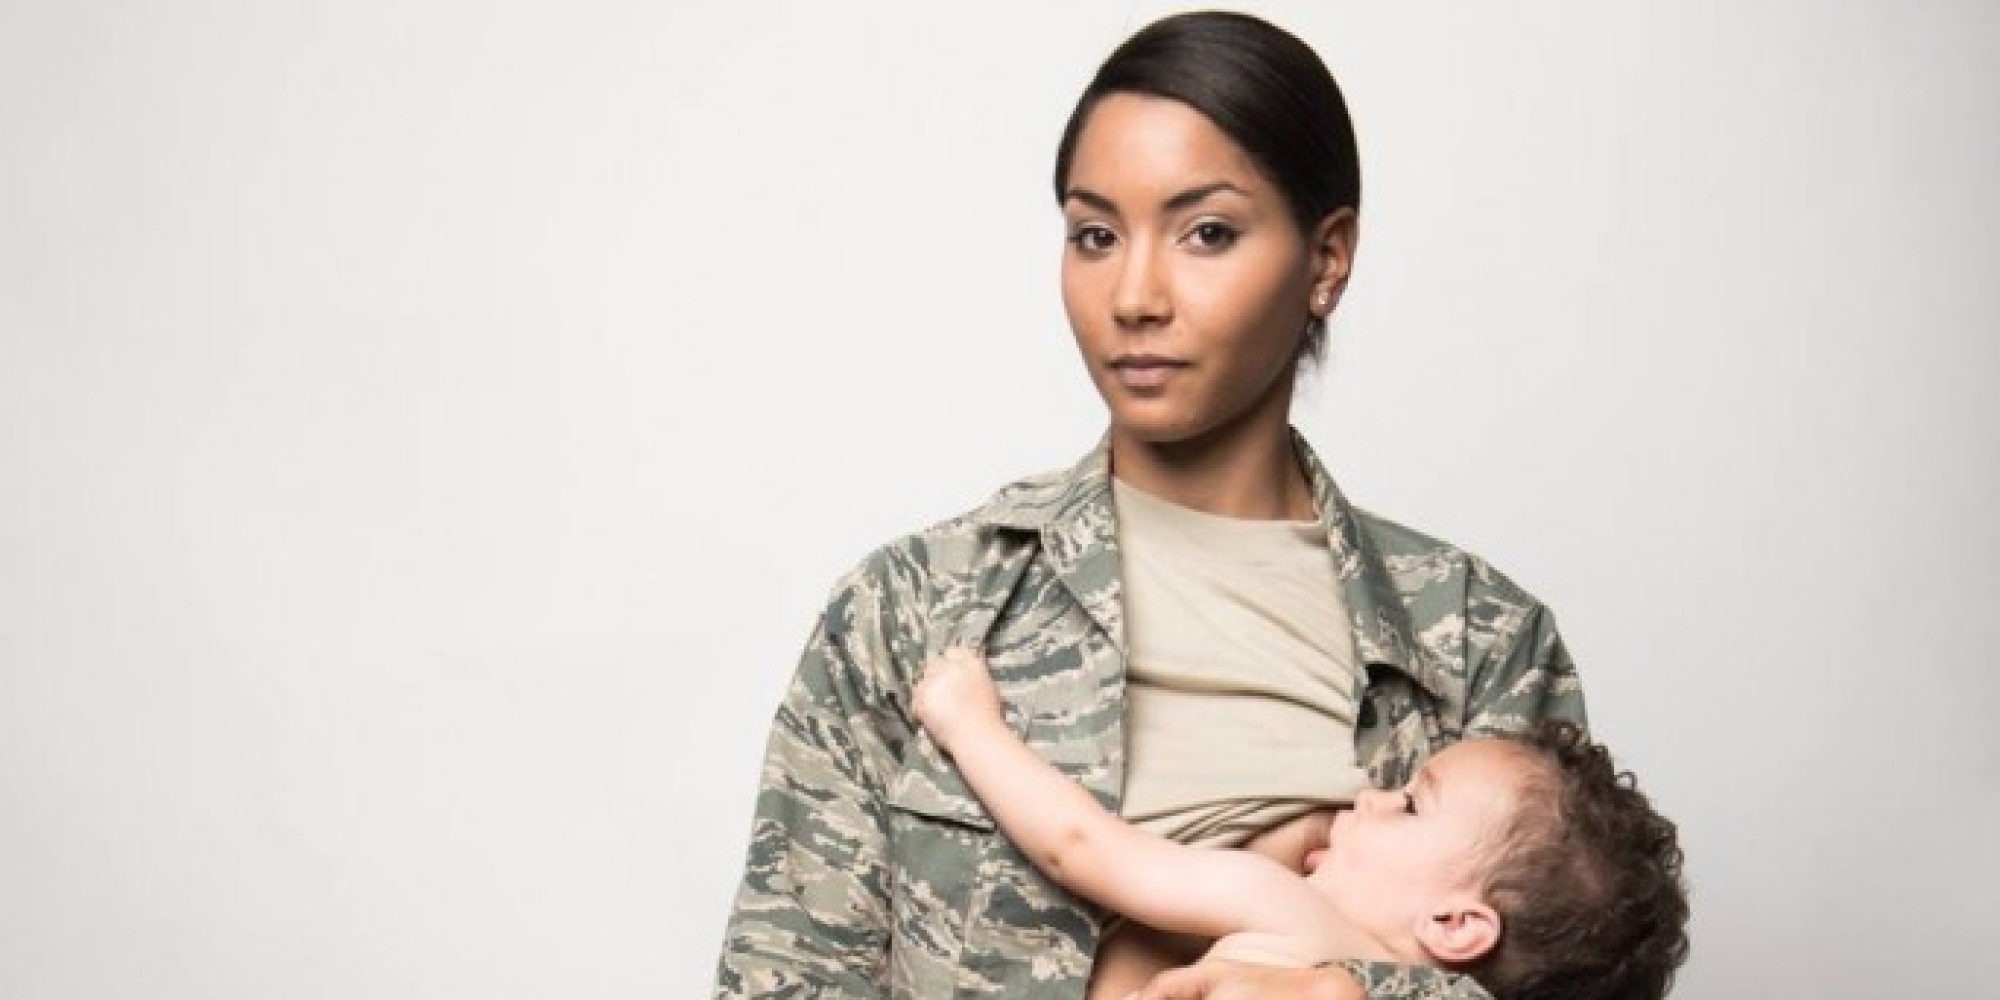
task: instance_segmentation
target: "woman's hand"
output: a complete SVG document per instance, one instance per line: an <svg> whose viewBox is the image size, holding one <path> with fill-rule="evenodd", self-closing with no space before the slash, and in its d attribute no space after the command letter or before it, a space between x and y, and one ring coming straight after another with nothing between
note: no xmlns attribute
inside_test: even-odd
<svg viewBox="0 0 2000 1000"><path fill-rule="evenodd" d="M1366 1000L1366 993L1355 979L1339 968L1312 968L1304 969L1248 964L1216 959L1159 974L1130 1000Z"/></svg>
<svg viewBox="0 0 2000 1000"><path fill-rule="evenodd" d="M984 723L1004 724L1001 700L989 673L985 658L973 649L950 648L926 664L912 697L912 708L919 721L948 752L957 738L971 727Z"/></svg>

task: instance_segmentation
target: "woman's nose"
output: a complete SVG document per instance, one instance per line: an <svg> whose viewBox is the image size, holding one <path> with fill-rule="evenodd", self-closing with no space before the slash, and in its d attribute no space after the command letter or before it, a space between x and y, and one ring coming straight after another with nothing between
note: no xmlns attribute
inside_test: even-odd
<svg viewBox="0 0 2000 1000"><path fill-rule="evenodd" d="M1140 327L1163 324L1169 317L1170 309L1156 261L1144 250L1134 249L1124 254L1114 294L1113 311L1115 320L1123 327Z"/></svg>

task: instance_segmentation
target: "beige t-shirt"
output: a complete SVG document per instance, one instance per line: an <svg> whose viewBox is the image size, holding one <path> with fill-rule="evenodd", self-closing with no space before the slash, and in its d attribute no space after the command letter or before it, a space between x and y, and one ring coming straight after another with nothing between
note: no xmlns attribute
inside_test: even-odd
<svg viewBox="0 0 2000 1000"><path fill-rule="evenodd" d="M1351 632L1324 526L1316 522L1246 520L1203 513L1154 497L1113 479L1123 573L1128 654L1126 721L1128 760L1122 812L1130 822L1183 843L1238 847L1257 832L1320 806L1350 802L1368 780L1354 759L1354 699L1361 687Z"/></svg>

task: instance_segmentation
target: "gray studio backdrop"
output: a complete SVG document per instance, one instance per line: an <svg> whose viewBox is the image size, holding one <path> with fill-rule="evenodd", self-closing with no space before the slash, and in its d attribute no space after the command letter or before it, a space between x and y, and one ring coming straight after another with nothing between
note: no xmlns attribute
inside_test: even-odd
<svg viewBox="0 0 2000 1000"><path fill-rule="evenodd" d="M1158 4L781 4L0 0L0 996L21 999L693 997L704 992L741 855L765 724L827 586L877 542L966 507L1015 474L1067 462L1093 444L1102 414L1073 358L1056 293L1061 231L1047 184L1056 132L1089 70ZM1316 45L1346 85L1363 141L1367 197L1358 274L1299 415L1356 501L1480 551L1554 605L1589 681L1596 724L1683 826L1698 911L1687 998L1956 996L1994 929L2000 741L1985 724L1995 696L2000 227L2000 15L1981 3L1261 4Z"/></svg>

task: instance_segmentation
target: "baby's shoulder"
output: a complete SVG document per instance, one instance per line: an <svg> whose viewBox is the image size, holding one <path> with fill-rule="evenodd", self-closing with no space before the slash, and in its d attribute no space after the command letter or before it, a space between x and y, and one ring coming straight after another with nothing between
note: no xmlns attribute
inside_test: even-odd
<svg viewBox="0 0 2000 1000"><path fill-rule="evenodd" d="M1242 931L1219 938L1204 956L1204 960L1215 959L1250 964L1297 968L1310 967L1341 956L1323 954L1324 948L1317 943L1295 935L1261 931Z"/></svg>

